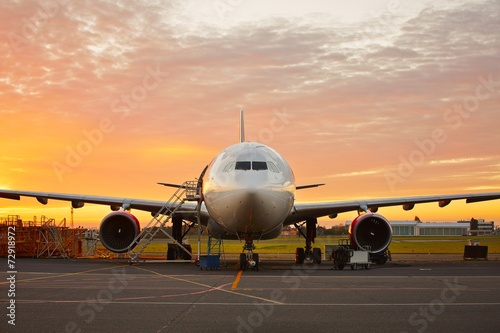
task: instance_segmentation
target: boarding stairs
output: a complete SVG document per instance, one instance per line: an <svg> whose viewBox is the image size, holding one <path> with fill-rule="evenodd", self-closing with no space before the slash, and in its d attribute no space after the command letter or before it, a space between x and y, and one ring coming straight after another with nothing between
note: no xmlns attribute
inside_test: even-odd
<svg viewBox="0 0 500 333"><path fill-rule="evenodd" d="M183 183L163 206L158 211L132 242L128 249L129 258L131 263L139 261L141 254L144 250L153 240L158 233L161 232L175 244L179 246L184 252L191 254L186 248L167 232L166 227L167 224L176 213L182 213L182 206L187 201L197 201L198 205L195 212L199 215L199 211L202 200L201 199L201 189L199 185L199 181L195 180L196 181L187 181ZM137 244L135 247L132 245ZM193 211L188 212L193 213Z"/></svg>

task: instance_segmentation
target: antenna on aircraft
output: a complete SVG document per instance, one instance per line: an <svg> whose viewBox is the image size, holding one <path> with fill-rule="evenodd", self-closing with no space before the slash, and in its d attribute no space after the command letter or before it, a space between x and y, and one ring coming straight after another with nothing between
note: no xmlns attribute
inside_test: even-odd
<svg viewBox="0 0 500 333"><path fill-rule="evenodd" d="M245 142L245 138L244 123L244 111L242 108L240 111L240 143Z"/></svg>

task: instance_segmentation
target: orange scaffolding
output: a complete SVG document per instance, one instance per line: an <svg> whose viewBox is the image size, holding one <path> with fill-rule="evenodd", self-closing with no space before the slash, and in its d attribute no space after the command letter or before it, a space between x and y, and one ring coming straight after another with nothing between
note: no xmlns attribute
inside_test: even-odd
<svg viewBox="0 0 500 333"><path fill-rule="evenodd" d="M35 216L32 221L23 221L19 215L10 215L6 218L0 219L0 256L7 256L8 250L8 232L15 230L15 249L16 257L25 257L48 258L59 257L68 258L81 256L82 252L82 243L80 239L83 229L73 229L66 227L66 219L62 220L58 225L54 219L49 219L44 216L38 221Z"/></svg>

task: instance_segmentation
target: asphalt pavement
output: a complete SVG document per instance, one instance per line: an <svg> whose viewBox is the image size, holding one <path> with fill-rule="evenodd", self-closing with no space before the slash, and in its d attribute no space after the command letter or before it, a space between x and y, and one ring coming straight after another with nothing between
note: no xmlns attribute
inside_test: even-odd
<svg viewBox="0 0 500 333"><path fill-rule="evenodd" d="M445 262L401 260L390 262L382 266L372 265L371 269L333 270L331 263L296 265L289 261L263 260L259 271L239 271L237 261L230 261L218 270L203 270L190 263L170 263L158 262L129 265L127 261L94 259L17 259L15 272L8 271L6 258L1 258L0 302L3 313L0 328L1 332L277 332L440 332L448 331L473 332L498 332L500 325L500 261L473 261L453 260Z"/></svg>

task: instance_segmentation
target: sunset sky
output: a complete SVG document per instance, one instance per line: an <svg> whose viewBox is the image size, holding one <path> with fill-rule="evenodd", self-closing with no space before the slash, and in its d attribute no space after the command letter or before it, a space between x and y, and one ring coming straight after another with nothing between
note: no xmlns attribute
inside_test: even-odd
<svg viewBox="0 0 500 333"><path fill-rule="evenodd" d="M289 161L299 184L326 183L324 187L297 192L297 201L329 201L368 198L500 191L500 3L496 1L331 1L265 1L261 0L155 1L91 1L52 0L48 1L1 1L0 6L0 121L0 188L168 200L172 191L155 183L193 180L221 149L237 142L239 109L245 108L247 137L274 147ZM382 209L378 212L390 219L412 220L417 214L422 221L454 221L476 217L500 223L500 201L467 205L455 201L443 210L435 204L418 205L407 213L399 207ZM69 203L52 201L44 207L34 199L24 198L20 202L0 199L0 217L18 213L25 220L42 215L58 219L70 218ZM110 207L87 206L74 212L75 225L97 226ZM343 224L357 215L353 212L319 224ZM136 212L142 221L150 214Z"/></svg>

